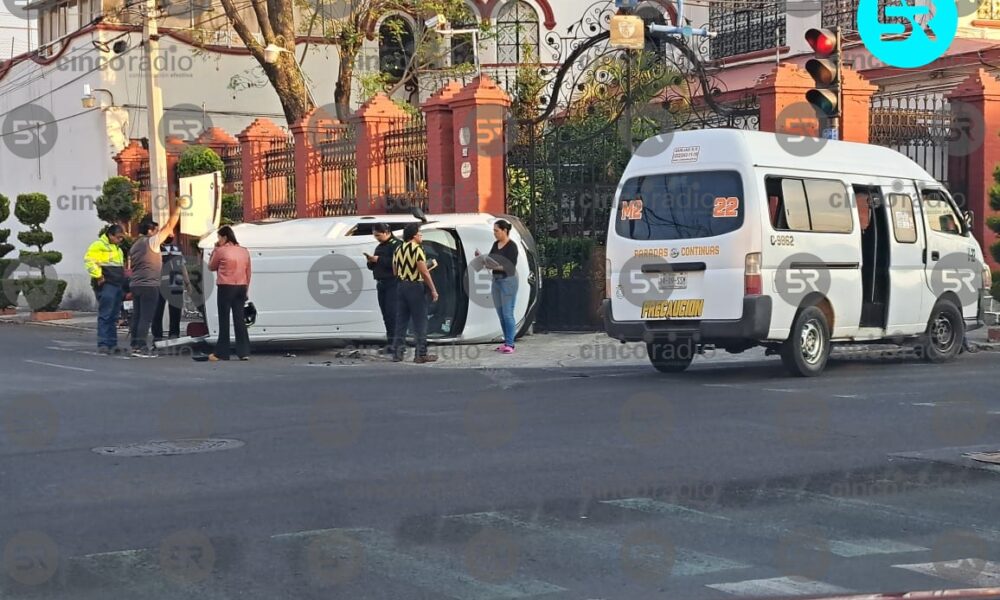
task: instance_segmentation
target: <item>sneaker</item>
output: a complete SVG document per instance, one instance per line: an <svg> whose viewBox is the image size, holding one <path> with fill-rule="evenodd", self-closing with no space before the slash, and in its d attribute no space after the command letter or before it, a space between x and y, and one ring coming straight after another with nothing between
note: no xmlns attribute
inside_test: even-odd
<svg viewBox="0 0 1000 600"><path fill-rule="evenodd" d="M229 361L229 357L219 357L213 353L208 355L208 362Z"/></svg>
<svg viewBox="0 0 1000 600"><path fill-rule="evenodd" d="M98 348L98 353L102 355L109 355L112 353L112 349L108 347L104 347L102 346Z"/></svg>
<svg viewBox="0 0 1000 600"><path fill-rule="evenodd" d="M393 356L392 361L393 362L395 363L404 361L402 356Z"/></svg>
<svg viewBox="0 0 1000 600"><path fill-rule="evenodd" d="M512 354L515 352L515 348L511 346L504 345L502 349L499 351L503 354Z"/></svg>
<svg viewBox="0 0 1000 600"><path fill-rule="evenodd" d="M138 358L156 358L157 356L154 352L147 349L142 349L136 348L132 349L131 356Z"/></svg>
<svg viewBox="0 0 1000 600"><path fill-rule="evenodd" d="M503 350L506 346L506 344L501 344L501 345L495 348L494 351L497 352L502 352Z"/></svg>
<svg viewBox="0 0 1000 600"><path fill-rule="evenodd" d="M414 364L421 364L438 361L438 357L435 355L428 355L422 356L414 358Z"/></svg>

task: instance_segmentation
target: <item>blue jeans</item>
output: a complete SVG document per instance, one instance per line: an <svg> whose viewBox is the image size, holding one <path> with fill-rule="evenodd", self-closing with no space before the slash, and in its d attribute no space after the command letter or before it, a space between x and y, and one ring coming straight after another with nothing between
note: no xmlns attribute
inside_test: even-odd
<svg viewBox="0 0 1000 600"><path fill-rule="evenodd" d="M516 332L516 321L514 315L514 311L518 287L518 280L513 276L500 279L494 279L492 286L492 297L500 322L504 338L504 342L507 346L514 347Z"/></svg>
<svg viewBox="0 0 1000 600"><path fill-rule="evenodd" d="M96 291L99 306L98 321L98 347L113 349L117 347L117 323L122 305L123 291L121 287L113 284L106 283Z"/></svg>

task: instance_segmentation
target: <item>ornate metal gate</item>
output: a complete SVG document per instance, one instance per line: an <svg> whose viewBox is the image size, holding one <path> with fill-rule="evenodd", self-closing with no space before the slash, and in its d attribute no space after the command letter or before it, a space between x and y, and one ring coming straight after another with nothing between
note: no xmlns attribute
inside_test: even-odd
<svg viewBox="0 0 1000 600"><path fill-rule="evenodd" d="M507 185L507 211L523 220L538 240L543 262L543 300L536 327L540 330L593 330L600 325L596 309L603 294L604 274L603 246L614 195L620 177L634 149L647 137L676 130L721 127L757 129L759 113L755 97L745 97L725 106L715 100L726 92L723 82L703 66L700 56L708 56L703 45L692 47L682 38L647 37L645 50L619 50L608 45L610 20L616 9L608 2L593 4L580 21L568 28L566 35L548 34L539 50L545 63L520 67L506 86L514 98L512 123L508 124ZM557 70L544 65L560 64Z"/></svg>

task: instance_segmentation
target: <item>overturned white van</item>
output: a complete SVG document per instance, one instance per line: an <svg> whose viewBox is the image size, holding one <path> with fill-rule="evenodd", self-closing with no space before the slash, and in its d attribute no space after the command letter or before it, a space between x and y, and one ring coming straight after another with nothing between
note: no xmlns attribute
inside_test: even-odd
<svg viewBox="0 0 1000 600"><path fill-rule="evenodd" d="M532 325L538 308L540 277L536 246L529 232L518 219L504 215L475 214L419 215L386 215L298 219L273 223L236 225L232 228L240 244L250 252L253 273L248 295L257 312L249 332L251 344L301 342L379 342L385 340L385 331L377 299L376 282L366 266L365 252L371 254L376 245L371 228L377 223L388 223L398 238L407 224L422 222L423 247L433 268L431 273L440 296L438 302L429 305L428 338L432 343L483 343L503 339L491 294L491 274L479 266L475 251L487 254L494 240L493 225L500 217L512 223L511 237L519 246L521 258L515 269L520 282L515 309L519 337ZM219 314L213 294L204 303L207 334L196 340L214 343L218 336ZM201 240L203 286L209 295L214 282L206 266L217 237L213 233Z"/></svg>
<svg viewBox="0 0 1000 600"><path fill-rule="evenodd" d="M808 376L822 372L834 342L889 342L914 344L927 360L938 362L953 358L961 351L965 331L981 325L980 297L990 285L990 272L967 221L944 186L906 156L885 147L728 129L677 132L647 140L630 160L618 189L607 238L608 297L603 308L607 334L621 341L646 341L652 365L663 372L684 371L700 348L708 344L735 353L759 345L780 356L791 373Z"/></svg>

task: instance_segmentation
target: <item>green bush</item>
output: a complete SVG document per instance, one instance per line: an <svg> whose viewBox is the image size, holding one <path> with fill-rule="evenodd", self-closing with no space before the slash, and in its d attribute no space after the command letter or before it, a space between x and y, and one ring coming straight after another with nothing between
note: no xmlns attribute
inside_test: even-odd
<svg viewBox="0 0 1000 600"><path fill-rule="evenodd" d="M210 148L202 146L190 146L184 150L179 159L176 169L177 176L180 178L206 174L224 170L224 164L221 158Z"/></svg>
<svg viewBox="0 0 1000 600"><path fill-rule="evenodd" d="M57 309L61 302L67 285L65 281L48 277L45 269L61 262L62 254L55 251L46 251L44 246L53 241L53 234L41 228L50 215L51 205L46 195L38 193L19 194L15 206L15 214L20 222L28 227L28 231L19 233L18 238L26 245L37 249L33 251L21 251L20 258L24 264L39 269L42 277L19 279L18 286L32 310L37 312L50 311Z"/></svg>
<svg viewBox="0 0 1000 600"><path fill-rule="evenodd" d="M543 266L542 271L543 277L547 279L568 279L580 276L590 271L592 255L596 244L595 240L584 238L550 238L539 243L539 249Z"/></svg>
<svg viewBox="0 0 1000 600"><path fill-rule="evenodd" d="M17 305L18 290L16 281L4 279L10 269L16 264L15 260L2 258L14 250L14 246L6 241L11 234L11 229L0 229L0 309ZM10 217L10 200L0 193L0 225Z"/></svg>
<svg viewBox="0 0 1000 600"><path fill-rule="evenodd" d="M23 294L29 306L33 312L49 312L57 310L61 302L68 282L58 279L32 278L18 279L18 287Z"/></svg>
<svg viewBox="0 0 1000 600"><path fill-rule="evenodd" d="M242 198L241 194L235 193L224 193L222 196L222 210L221 225L230 225L242 222Z"/></svg>
<svg viewBox="0 0 1000 600"><path fill-rule="evenodd" d="M99 219L110 224L126 224L139 221L144 215L145 211L144 206L138 200L139 184L126 177L117 176L107 179L102 186L102 192L95 202Z"/></svg>

